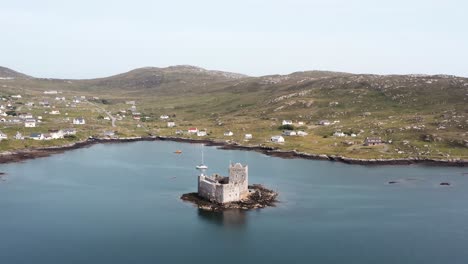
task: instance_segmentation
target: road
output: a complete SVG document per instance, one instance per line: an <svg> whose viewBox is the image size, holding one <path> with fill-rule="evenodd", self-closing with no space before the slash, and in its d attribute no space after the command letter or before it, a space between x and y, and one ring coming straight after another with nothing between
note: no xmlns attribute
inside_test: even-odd
<svg viewBox="0 0 468 264"><path fill-rule="evenodd" d="M111 119L112 127L116 127L116 118L113 116L112 116L111 112L108 111L104 108L94 103L88 101L88 103L92 105L106 113L107 116Z"/></svg>

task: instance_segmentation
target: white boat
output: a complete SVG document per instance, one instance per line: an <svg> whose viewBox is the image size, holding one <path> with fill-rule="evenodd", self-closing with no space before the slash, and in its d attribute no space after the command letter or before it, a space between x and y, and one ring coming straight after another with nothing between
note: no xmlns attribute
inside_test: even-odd
<svg viewBox="0 0 468 264"><path fill-rule="evenodd" d="M203 149L204 145L202 145L202 161L200 165L196 166L196 169L203 170L209 169L208 168L204 163L204 154Z"/></svg>

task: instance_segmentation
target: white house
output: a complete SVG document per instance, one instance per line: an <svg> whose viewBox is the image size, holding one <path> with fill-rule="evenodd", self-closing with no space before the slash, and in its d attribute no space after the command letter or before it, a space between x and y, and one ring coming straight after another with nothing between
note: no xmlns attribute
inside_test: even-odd
<svg viewBox="0 0 468 264"><path fill-rule="evenodd" d="M47 94L58 94L58 91L52 90L48 90L50 91L45 91L42 93Z"/></svg>
<svg viewBox="0 0 468 264"><path fill-rule="evenodd" d="M283 135L286 136L295 136L298 134L294 131L290 130L285 130L284 132L283 130Z"/></svg>
<svg viewBox="0 0 468 264"><path fill-rule="evenodd" d="M198 131L197 134L197 136L201 137L202 136L206 136L207 134L207 132L202 130L203 131Z"/></svg>
<svg viewBox="0 0 468 264"><path fill-rule="evenodd" d="M253 138L253 135L251 134L245 134L244 139L247 140L248 140Z"/></svg>
<svg viewBox="0 0 468 264"><path fill-rule="evenodd" d="M22 119L32 119L33 117L34 116L30 113L22 113L24 114L20 114L18 117Z"/></svg>
<svg viewBox="0 0 468 264"><path fill-rule="evenodd" d="M224 132L224 136L233 136L234 135L232 131L226 131L228 132Z"/></svg>
<svg viewBox="0 0 468 264"><path fill-rule="evenodd" d="M299 121L298 124L299 126L303 126L305 123L303 121Z"/></svg>
<svg viewBox="0 0 468 264"><path fill-rule="evenodd" d="M175 122L169 121L171 122L167 122L167 127L171 128L176 126Z"/></svg>
<svg viewBox="0 0 468 264"><path fill-rule="evenodd" d="M309 134L307 132L303 131L297 131L297 135L300 136L306 136Z"/></svg>
<svg viewBox="0 0 468 264"><path fill-rule="evenodd" d="M284 143L285 141L285 140L282 136L278 135L276 136L272 136L270 139L271 142L280 143Z"/></svg>
<svg viewBox="0 0 468 264"><path fill-rule="evenodd" d="M328 120L320 120L319 123L319 125L326 126L330 125L332 123Z"/></svg>
<svg viewBox="0 0 468 264"><path fill-rule="evenodd" d="M0 141L6 139L8 139L8 136L4 133L0 131Z"/></svg>
<svg viewBox="0 0 468 264"><path fill-rule="evenodd" d="M70 135L75 135L76 133L76 129L70 128L68 129L63 129L62 132L65 136Z"/></svg>
<svg viewBox="0 0 468 264"><path fill-rule="evenodd" d="M106 120L110 120L110 117L108 116L106 116L102 119Z"/></svg>
<svg viewBox="0 0 468 264"><path fill-rule="evenodd" d="M73 120L73 124L78 125L84 125L85 123L85 119L81 117L77 118L74 118Z"/></svg>
<svg viewBox="0 0 468 264"><path fill-rule="evenodd" d="M33 107L34 106L34 102L27 102L26 104L25 102L25 106L29 107Z"/></svg>
<svg viewBox="0 0 468 264"><path fill-rule="evenodd" d="M162 115L161 114L160 119L165 120L169 119L169 116L167 115Z"/></svg>
<svg viewBox="0 0 468 264"><path fill-rule="evenodd" d="M292 120L283 120L282 123L282 125L292 125L293 124Z"/></svg>
<svg viewBox="0 0 468 264"><path fill-rule="evenodd" d="M337 131L337 132L334 133L333 136L338 137L344 137L347 135L345 133Z"/></svg>
<svg viewBox="0 0 468 264"><path fill-rule="evenodd" d="M198 132L198 129L196 128L192 128L194 127L188 129L188 133L192 133L193 134Z"/></svg>
<svg viewBox="0 0 468 264"><path fill-rule="evenodd" d="M24 139L23 135L19 132L17 132L14 138L17 140L23 140Z"/></svg>
<svg viewBox="0 0 468 264"><path fill-rule="evenodd" d="M64 134L62 130L49 130L50 137L53 139L59 139L64 138Z"/></svg>
<svg viewBox="0 0 468 264"><path fill-rule="evenodd" d="M23 97L20 95L12 95L11 98L20 99Z"/></svg>
<svg viewBox="0 0 468 264"><path fill-rule="evenodd" d="M59 115L60 113L60 111L58 110L52 110L52 112L51 110L49 114L54 115Z"/></svg>
<svg viewBox="0 0 468 264"><path fill-rule="evenodd" d="M24 123L25 125L25 127L36 127L36 120L34 119L26 119Z"/></svg>

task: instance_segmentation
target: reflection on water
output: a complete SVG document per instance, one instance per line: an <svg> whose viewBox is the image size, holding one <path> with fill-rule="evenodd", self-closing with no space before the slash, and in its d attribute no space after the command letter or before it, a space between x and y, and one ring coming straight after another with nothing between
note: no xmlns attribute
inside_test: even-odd
<svg viewBox="0 0 468 264"><path fill-rule="evenodd" d="M219 212L208 211L200 209L198 209L198 215L201 220L207 221L216 224L220 226L231 227L241 227L245 226L247 218L245 210L236 209L232 209Z"/></svg>

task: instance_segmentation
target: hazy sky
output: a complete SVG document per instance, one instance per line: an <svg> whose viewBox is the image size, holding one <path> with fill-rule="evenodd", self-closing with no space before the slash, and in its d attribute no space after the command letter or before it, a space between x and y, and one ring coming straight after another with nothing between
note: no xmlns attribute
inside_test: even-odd
<svg viewBox="0 0 468 264"><path fill-rule="evenodd" d="M282 74L304 70L327 70L360 73L441 73L468 76L468 0L385 0L237 0L233 1L213 0L133 0L129 1L107 0L81 0L77 1L57 0L0 0L0 65L38 77L81 78L102 77L145 66L165 67L172 65L186 64L253 75Z"/></svg>

